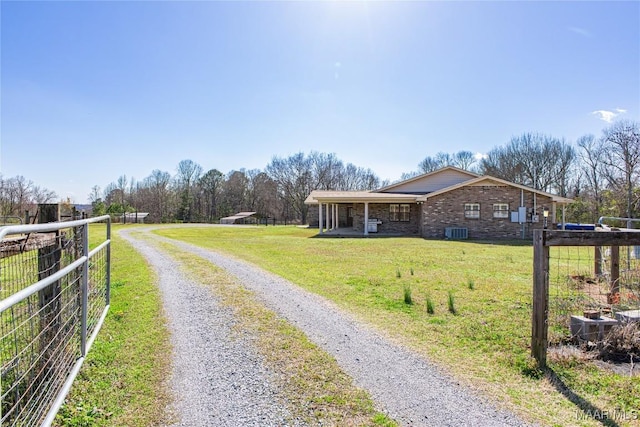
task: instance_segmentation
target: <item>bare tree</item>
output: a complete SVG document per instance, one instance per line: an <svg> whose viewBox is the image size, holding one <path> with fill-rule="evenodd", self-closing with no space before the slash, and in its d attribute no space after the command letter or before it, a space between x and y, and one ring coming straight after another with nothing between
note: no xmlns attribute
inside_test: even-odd
<svg viewBox="0 0 640 427"><path fill-rule="evenodd" d="M89 202L94 203L101 199L101 190L99 186L98 185L94 185L91 189L91 193L89 195Z"/></svg>
<svg viewBox="0 0 640 427"><path fill-rule="evenodd" d="M206 221L211 222L221 217L218 213L221 200L222 187L225 180L224 175L218 169L210 169L200 180L199 185L203 194L204 218L205 216Z"/></svg>
<svg viewBox="0 0 640 427"><path fill-rule="evenodd" d="M472 152L463 150L453 154L442 152L438 152L434 157L428 156L418 164L418 173L427 173L432 172L447 166L452 166L466 170L471 170L472 167L476 162L475 156ZM411 174L406 174L406 176L413 175Z"/></svg>
<svg viewBox="0 0 640 427"><path fill-rule="evenodd" d="M480 163L480 170L482 174L490 175L545 191L555 191L563 196L567 194L575 160L575 150L563 140L539 134L526 133L517 137L513 137L507 146L493 149L488 154Z"/></svg>
<svg viewBox="0 0 640 427"><path fill-rule="evenodd" d="M149 180L151 191L159 220L163 222L167 221L171 216L169 211L170 201L170 193L171 175L167 172L156 169L152 171Z"/></svg>
<svg viewBox="0 0 640 427"><path fill-rule="evenodd" d="M460 169L466 170L470 171L473 166L476 162L476 159L474 155L471 151L459 151L453 155L453 160L450 164Z"/></svg>
<svg viewBox="0 0 640 427"><path fill-rule="evenodd" d="M120 199L120 203L124 211L122 212L126 211L126 196L128 180L126 176L127 175L122 175L117 179L116 186L119 191Z"/></svg>
<svg viewBox="0 0 640 427"><path fill-rule="evenodd" d="M50 203L57 198L57 194L53 191L39 186L34 185L31 190L31 199L34 204Z"/></svg>
<svg viewBox="0 0 640 427"><path fill-rule="evenodd" d="M604 185L604 179L603 164L600 160L603 154L603 145L594 135L590 134L578 138L577 145L580 148L579 155L581 162L581 172L586 182L585 186L576 186L575 196L579 195L579 192L585 188L588 193L588 199L592 205L591 209L592 219L593 220L600 216L602 203L602 197L601 192Z"/></svg>
<svg viewBox="0 0 640 427"><path fill-rule="evenodd" d="M223 185L224 193L224 198L226 205L230 208L232 212L248 211L247 199L248 183L248 179L243 169L239 171L230 171Z"/></svg>
<svg viewBox="0 0 640 427"><path fill-rule="evenodd" d="M625 121L620 121L603 130L601 142L603 146L603 159L605 175L611 188L624 194L624 205L626 205L626 216L632 218L636 214L638 198L634 196L634 188L637 184L640 173L640 127L637 122Z"/></svg>
<svg viewBox="0 0 640 427"><path fill-rule="evenodd" d="M290 207L293 213L305 224L308 211L308 207L303 203L310 192L315 189L310 168L310 163L302 151L287 158L274 157L269 165L267 165L266 170L270 177L277 183L280 196L283 199L285 207ZM286 213L283 213L286 219L290 219Z"/></svg>
<svg viewBox="0 0 640 427"><path fill-rule="evenodd" d="M443 166L439 159L436 157L427 156L426 158L421 161L418 165L419 173L423 174L435 171L443 167Z"/></svg>
<svg viewBox="0 0 640 427"><path fill-rule="evenodd" d="M192 187L199 178L202 172L202 167L198 164L189 159L180 161L177 167L177 174L176 179L179 190L181 194L180 199L180 204L178 212L178 218L186 222L192 221L193 201Z"/></svg>

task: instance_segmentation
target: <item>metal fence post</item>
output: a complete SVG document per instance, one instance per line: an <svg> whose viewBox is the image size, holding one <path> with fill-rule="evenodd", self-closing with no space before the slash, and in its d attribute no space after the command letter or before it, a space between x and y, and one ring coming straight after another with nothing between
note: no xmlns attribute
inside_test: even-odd
<svg viewBox="0 0 640 427"><path fill-rule="evenodd" d="M87 335L88 295L89 263L88 257L89 253L88 235L89 225L85 224L80 228L82 231L82 248L83 256L87 257L82 266L81 294L82 298L81 319L81 355L82 357L86 356Z"/></svg>
<svg viewBox="0 0 640 427"><path fill-rule="evenodd" d="M549 247L545 245L546 236L547 230L534 230L533 246L534 252L533 293L532 324L532 334L531 349L532 355L537 361L540 368L546 368L546 362L548 327L549 285Z"/></svg>
<svg viewBox="0 0 640 427"><path fill-rule="evenodd" d="M110 304L110 299L111 277L111 220L109 219L106 224L106 239L110 242L106 248L106 305L109 306Z"/></svg>

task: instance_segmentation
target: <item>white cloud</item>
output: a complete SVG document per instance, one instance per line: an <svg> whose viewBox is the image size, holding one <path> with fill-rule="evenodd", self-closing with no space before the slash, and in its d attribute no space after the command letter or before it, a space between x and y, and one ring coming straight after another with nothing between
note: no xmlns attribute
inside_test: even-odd
<svg viewBox="0 0 640 427"><path fill-rule="evenodd" d="M474 159L477 161L481 161L483 159L487 158L488 156L487 154L479 153L479 152L474 154Z"/></svg>
<svg viewBox="0 0 640 427"><path fill-rule="evenodd" d="M569 27L568 29L571 31L584 37L591 37L591 33L588 31L582 28L576 27Z"/></svg>
<svg viewBox="0 0 640 427"><path fill-rule="evenodd" d="M592 112L591 114L596 116L600 119L608 123L611 123L615 118L621 114L627 113L625 109L616 108L615 111L603 110L597 110Z"/></svg>

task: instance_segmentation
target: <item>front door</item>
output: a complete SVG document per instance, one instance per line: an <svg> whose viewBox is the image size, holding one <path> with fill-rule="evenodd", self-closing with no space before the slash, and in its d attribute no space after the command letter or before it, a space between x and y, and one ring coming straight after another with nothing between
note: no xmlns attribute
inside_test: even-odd
<svg viewBox="0 0 640 427"><path fill-rule="evenodd" d="M347 207L347 227L353 227L353 207Z"/></svg>

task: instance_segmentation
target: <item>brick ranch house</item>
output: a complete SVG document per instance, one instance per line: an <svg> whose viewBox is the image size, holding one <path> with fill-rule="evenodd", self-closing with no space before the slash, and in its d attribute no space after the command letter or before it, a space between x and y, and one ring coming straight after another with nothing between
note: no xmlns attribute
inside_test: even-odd
<svg viewBox="0 0 640 427"><path fill-rule="evenodd" d="M482 176L454 167L447 167L397 183L373 191L335 191L313 190L304 202L309 206L309 226L318 227L320 234L335 235L371 234L419 236L426 238L513 239L532 237L532 230L543 228L546 221L548 228L554 227L558 216L564 224L564 207L573 200L486 175Z"/></svg>

